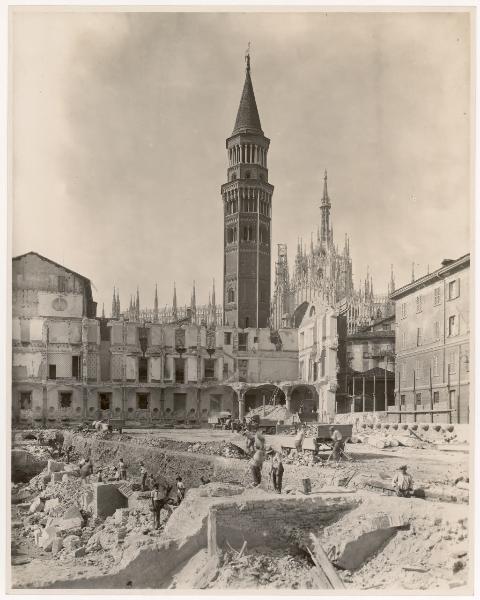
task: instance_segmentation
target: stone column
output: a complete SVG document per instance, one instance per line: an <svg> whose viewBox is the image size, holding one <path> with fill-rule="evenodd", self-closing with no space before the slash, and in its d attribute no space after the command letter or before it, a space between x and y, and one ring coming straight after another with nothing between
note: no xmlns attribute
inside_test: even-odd
<svg viewBox="0 0 480 600"><path fill-rule="evenodd" d="M45 383L42 387L42 420L43 426L46 426L47 421L48 403L48 392L46 384Z"/></svg>
<svg viewBox="0 0 480 600"><path fill-rule="evenodd" d="M245 389L241 389L237 391L238 396L239 410L239 418L240 420L244 418L245 414L245 394L246 390Z"/></svg>
<svg viewBox="0 0 480 600"><path fill-rule="evenodd" d="M159 390L160 398L160 405L159 409L160 413L160 418L163 419L164 417L164 408L165 394L165 390L162 386Z"/></svg>
<svg viewBox="0 0 480 600"><path fill-rule="evenodd" d="M287 415L290 415L291 411L291 400L292 388L288 386L283 389L286 399L286 407Z"/></svg>

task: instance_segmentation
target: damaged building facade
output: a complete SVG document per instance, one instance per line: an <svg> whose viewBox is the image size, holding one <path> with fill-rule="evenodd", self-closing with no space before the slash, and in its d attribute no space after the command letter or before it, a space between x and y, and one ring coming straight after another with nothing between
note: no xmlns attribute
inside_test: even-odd
<svg viewBox="0 0 480 600"><path fill-rule="evenodd" d="M283 404L289 412L297 412L302 405L315 415L326 411L324 388L328 382L320 370L316 380L311 372L299 371L299 339L303 331L291 329L272 331L268 328L245 328L198 325L188 320L167 324L96 317L96 305L93 301L90 280L38 254L32 252L13 259L13 418L15 422L32 423L63 422L118 418L131 422L197 423L206 425L210 415L227 410L240 417L265 402Z"/></svg>

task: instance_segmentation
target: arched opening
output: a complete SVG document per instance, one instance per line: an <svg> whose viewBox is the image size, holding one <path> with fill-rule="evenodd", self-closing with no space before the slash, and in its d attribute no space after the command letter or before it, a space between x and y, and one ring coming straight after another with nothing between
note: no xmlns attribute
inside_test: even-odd
<svg viewBox="0 0 480 600"><path fill-rule="evenodd" d="M266 384L255 388L249 389L245 395L245 410L248 415L249 410L257 412L259 408L263 414L263 407L265 404L265 415L268 419L269 415L273 416L279 412L277 408L285 406L286 401L284 392L279 387L272 384Z"/></svg>
<svg viewBox="0 0 480 600"><path fill-rule="evenodd" d="M233 289L231 288L228 290L227 297L228 302L234 302L235 300L235 293Z"/></svg>
<svg viewBox="0 0 480 600"><path fill-rule="evenodd" d="M317 419L317 414L319 405L317 392L313 386L301 385L302 386L297 386L292 390L291 399L291 412L298 413L302 421L313 421Z"/></svg>
<svg viewBox="0 0 480 600"><path fill-rule="evenodd" d="M313 305L310 310L309 316L312 317L315 315L315 308Z"/></svg>

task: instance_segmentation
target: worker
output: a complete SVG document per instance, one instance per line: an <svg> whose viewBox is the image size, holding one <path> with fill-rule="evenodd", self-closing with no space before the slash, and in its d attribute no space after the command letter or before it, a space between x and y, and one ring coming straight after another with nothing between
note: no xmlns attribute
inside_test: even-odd
<svg viewBox="0 0 480 600"><path fill-rule="evenodd" d="M160 514L161 510L165 505L168 499L168 495L159 489L159 484L155 483L151 492L151 509L153 517L153 525L154 529L160 529Z"/></svg>
<svg viewBox="0 0 480 600"><path fill-rule="evenodd" d="M265 448L265 439L264 432L262 429L258 429L255 435L255 449L258 450L264 450Z"/></svg>
<svg viewBox="0 0 480 600"><path fill-rule="evenodd" d="M202 485L206 485L210 483L210 479L207 477L202 475L200 478L201 484Z"/></svg>
<svg viewBox="0 0 480 600"><path fill-rule="evenodd" d="M343 437L341 433L337 427L336 429L333 425L329 427L330 436L333 442L333 446L332 453L333 459L337 461L340 459L341 453L343 449Z"/></svg>
<svg viewBox="0 0 480 600"><path fill-rule="evenodd" d="M144 465L143 461L141 461L140 464L141 487L141 490L144 491L146 490L146 485L147 471Z"/></svg>
<svg viewBox="0 0 480 600"><path fill-rule="evenodd" d="M255 443L255 434L247 430L246 430L241 433L246 437L246 452L249 454L253 452Z"/></svg>
<svg viewBox="0 0 480 600"><path fill-rule="evenodd" d="M282 455L280 451L277 451L274 455L272 459L271 471L271 475L275 492L281 494L282 485L282 481L284 470L282 459Z"/></svg>
<svg viewBox="0 0 480 600"><path fill-rule="evenodd" d="M89 458L84 463L80 469L81 484L86 486L86 484L89 480L90 475L93 473L93 466Z"/></svg>
<svg viewBox="0 0 480 600"><path fill-rule="evenodd" d="M102 469L99 468L97 471L97 482L101 483L102 481L103 483L103 474Z"/></svg>
<svg viewBox="0 0 480 600"><path fill-rule="evenodd" d="M177 494L177 503L179 504L181 503L185 496L186 490L185 485L182 480L182 477L178 476L177 476L176 480Z"/></svg>
<svg viewBox="0 0 480 600"><path fill-rule="evenodd" d="M253 487L256 487L260 485L261 481L262 466L264 461L265 455L263 450L257 449L253 457L250 462L250 467L252 475L253 481Z"/></svg>
<svg viewBox="0 0 480 600"><path fill-rule="evenodd" d="M300 453L302 452L304 437L305 439L305 432L303 427L298 430L298 431L294 441L297 452Z"/></svg>
<svg viewBox="0 0 480 600"><path fill-rule="evenodd" d="M123 460L123 458L120 458L119 465L118 463L119 477L120 479L125 480L127 479L127 469L126 465Z"/></svg>
<svg viewBox="0 0 480 600"><path fill-rule="evenodd" d="M153 474L148 474L146 480L146 486L148 490L152 490L154 486L155 482L155 480L153 476Z"/></svg>
<svg viewBox="0 0 480 600"><path fill-rule="evenodd" d="M395 474L392 483L396 491L397 496L404 497L411 497L413 490L413 479L411 475L407 471L407 465L401 465Z"/></svg>

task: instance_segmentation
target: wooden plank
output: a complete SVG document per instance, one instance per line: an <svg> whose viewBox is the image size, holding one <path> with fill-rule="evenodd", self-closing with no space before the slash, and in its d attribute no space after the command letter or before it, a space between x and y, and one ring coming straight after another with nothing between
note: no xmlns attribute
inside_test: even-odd
<svg viewBox="0 0 480 600"><path fill-rule="evenodd" d="M216 521L216 512L212 507L209 512L207 526L207 545L208 553L209 557L214 557L218 555L217 548L217 544Z"/></svg>
<svg viewBox="0 0 480 600"><path fill-rule="evenodd" d="M314 563L316 568L312 572L314 580L314 584L316 585L318 589L332 589L333 587L320 565L314 553L308 547L307 549Z"/></svg>
<svg viewBox="0 0 480 600"><path fill-rule="evenodd" d="M334 589L344 589L345 585L338 575L330 561L327 555L323 549L317 537L311 532L310 537L314 544L314 551L315 557L330 583Z"/></svg>

